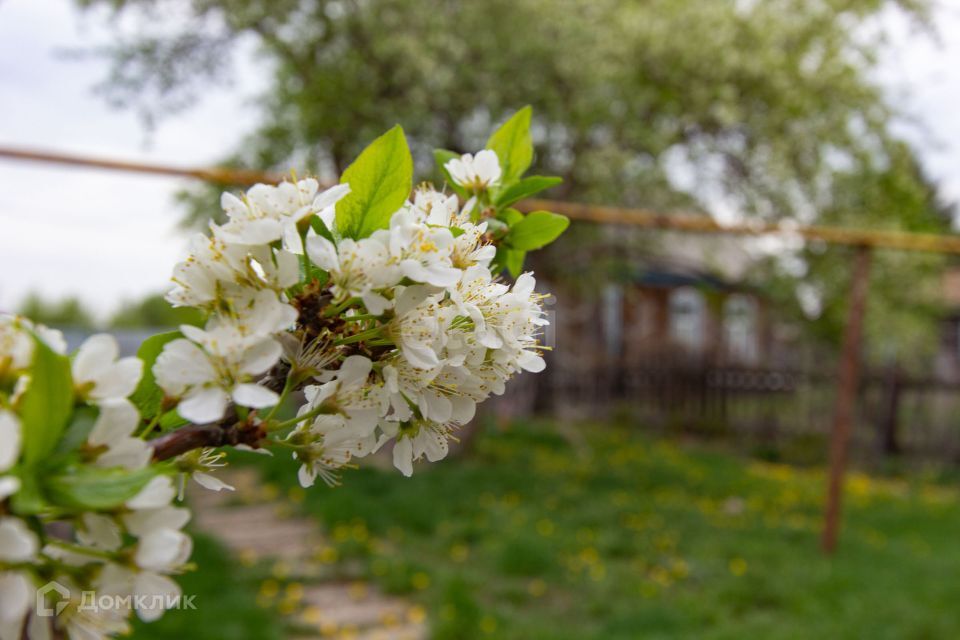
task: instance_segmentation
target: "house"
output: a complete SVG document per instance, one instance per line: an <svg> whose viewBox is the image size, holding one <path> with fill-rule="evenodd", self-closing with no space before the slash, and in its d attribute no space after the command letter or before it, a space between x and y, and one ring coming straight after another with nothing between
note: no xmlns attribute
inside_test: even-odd
<svg viewBox="0 0 960 640"><path fill-rule="evenodd" d="M768 301L762 292L746 283L745 277L756 262L741 243L712 239L708 242L682 235L660 245L669 248L669 253L646 251L636 257L620 259L616 276L598 284L597 289L579 293L563 289L557 290L557 304L551 311L553 327L547 342L555 348L554 361L563 367L580 370L616 366L619 370L648 365L659 366L667 365L760 367L783 361L786 351L782 331L772 320Z"/></svg>

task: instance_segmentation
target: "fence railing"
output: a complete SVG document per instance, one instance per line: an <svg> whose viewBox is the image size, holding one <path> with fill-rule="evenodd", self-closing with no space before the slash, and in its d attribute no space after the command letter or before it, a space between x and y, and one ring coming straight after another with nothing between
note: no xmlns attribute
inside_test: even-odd
<svg viewBox="0 0 960 640"><path fill-rule="evenodd" d="M515 418L542 412L570 419L619 416L634 421L641 429L735 439L755 450L809 462L825 460L837 391L837 377L830 366L814 369L746 367L676 361L632 366L614 362L552 367L535 376L520 376L505 397L496 401L494 409L497 416ZM903 456L949 462L960 461L960 383L910 375L896 367L867 370L860 380L852 450L855 457Z"/></svg>

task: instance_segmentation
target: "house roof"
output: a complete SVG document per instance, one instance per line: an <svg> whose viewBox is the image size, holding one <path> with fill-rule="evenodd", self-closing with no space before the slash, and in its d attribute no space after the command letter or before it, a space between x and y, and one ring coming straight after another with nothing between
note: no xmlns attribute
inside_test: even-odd
<svg viewBox="0 0 960 640"><path fill-rule="evenodd" d="M717 290L733 290L740 287L726 282L714 275L704 272L689 271L685 272L660 265L646 265L638 268L633 281L644 286L659 288L676 288L687 286Z"/></svg>

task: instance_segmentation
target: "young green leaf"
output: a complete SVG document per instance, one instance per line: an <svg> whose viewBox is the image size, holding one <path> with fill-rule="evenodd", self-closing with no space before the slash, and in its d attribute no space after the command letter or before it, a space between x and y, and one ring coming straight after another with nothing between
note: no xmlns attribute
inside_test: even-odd
<svg viewBox="0 0 960 640"><path fill-rule="evenodd" d="M533 147L530 132L530 127L532 111L531 107L527 106L517 112L498 129L490 138L487 143L486 148L495 151L500 162L502 171L501 184L509 185L516 181L530 166L533 156Z"/></svg>
<svg viewBox="0 0 960 640"><path fill-rule="evenodd" d="M174 408L162 415L159 421L159 424L162 432L166 432L180 427L189 424L189 421L181 417L179 413Z"/></svg>
<svg viewBox="0 0 960 640"><path fill-rule="evenodd" d="M112 468L108 469L86 466L76 466L63 473L47 477L42 481L44 493L49 500L55 504L66 508L103 510L116 508L138 494L157 473L156 467L148 467L132 471L121 468Z"/></svg>
<svg viewBox="0 0 960 640"><path fill-rule="evenodd" d="M42 495L38 480L41 474L35 469L25 469L20 474L21 488L10 499L14 512L21 515L32 515L42 513L48 509L48 504Z"/></svg>
<svg viewBox="0 0 960 640"><path fill-rule="evenodd" d="M317 215L312 217L310 221L311 227L315 233L325 238L331 242L336 244L333 234L321 218Z"/></svg>
<svg viewBox="0 0 960 640"><path fill-rule="evenodd" d="M462 198L466 199L468 195L466 191L454 182L445 167L446 163L453 159L459 158L460 154L444 149L434 149L434 159L438 169L446 183L456 194Z"/></svg>
<svg viewBox="0 0 960 640"><path fill-rule="evenodd" d="M130 399L137 408L143 418L150 420L160 412L164 393L157 384L152 369L154 364L166 344L183 336L178 330L155 335L145 340L138 350L137 355L143 362L143 373L139 384Z"/></svg>
<svg viewBox="0 0 960 640"><path fill-rule="evenodd" d="M40 339L34 335L34 350L32 372L30 382L21 400L19 409L23 436L23 457L28 466L43 459L55 449L72 412L74 396L70 362L68 358L55 352Z"/></svg>
<svg viewBox="0 0 960 640"><path fill-rule="evenodd" d="M522 273L524 261L525 261L526 251L511 249L502 246L498 248L498 260L500 265L508 271L512 278L516 278Z"/></svg>
<svg viewBox="0 0 960 640"><path fill-rule="evenodd" d="M562 183L562 179L558 177L546 176L530 176L523 179L504 190L500 192L495 201L496 207L507 207L519 201L532 196L544 190Z"/></svg>
<svg viewBox="0 0 960 640"><path fill-rule="evenodd" d="M511 248L526 251L538 249L552 242L563 233L569 225L569 219L564 216L545 211L536 211L527 215L521 220L512 226L506 237L506 242Z"/></svg>
<svg viewBox="0 0 960 640"><path fill-rule="evenodd" d="M86 441L96 422L98 415L98 410L94 407L79 407L74 411L61 439L56 450L56 454L65 454L77 449Z"/></svg>
<svg viewBox="0 0 960 640"><path fill-rule="evenodd" d="M522 220L523 220L524 216L521 212L513 208L507 208L497 212L497 218L501 220L511 227L515 225Z"/></svg>
<svg viewBox="0 0 960 640"><path fill-rule="evenodd" d="M336 225L338 233L343 237L358 239L371 235L374 231L388 227L391 215L401 207L408 197L412 188L413 160L403 131L398 125L372 142L344 172L340 182L349 184L351 192L336 204Z"/></svg>

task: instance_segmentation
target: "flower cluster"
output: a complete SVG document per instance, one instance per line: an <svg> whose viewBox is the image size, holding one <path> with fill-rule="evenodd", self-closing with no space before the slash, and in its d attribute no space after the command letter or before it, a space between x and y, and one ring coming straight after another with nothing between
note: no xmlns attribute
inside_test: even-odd
<svg viewBox="0 0 960 640"><path fill-rule="evenodd" d="M473 418L476 403L504 390L505 382L521 370L538 371L544 367L536 337L546 322L531 274L523 274L512 287L499 281L489 268L497 252L488 235L488 223L478 219L476 196L461 206L457 197L423 185L390 216L387 226L357 240L339 235L334 205L350 193L346 183L322 192L313 178L277 186L255 185L241 199L226 193L221 201L228 221L194 240L192 254L176 267L170 301L209 312L206 328L180 327L184 337L168 342L152 370L167 396L179 398L180 416L196 423L221 421L230 403L243 412L278 406L282 392L302 388L305 400L296 413L300 420L281 439L302 465L299 478L308 487L318 475L333 483L336 470L394 440L393 462L406 476L412 473L412 461L424 457L432 461L445 457L453 431ZM495 184L501 171L494 152L449 161L450 170L472 189ZM271 370L282 374L268 377L278 388L261 383Z"/></svg>
<svg viewBox="0 0 960 640"><path fill-rule="evenodd" d="M129 398L139 384L143 363L137 358L118 358L118 343L109 335L94 335L83 344L70 363L64 355L66 345L59 332L36 325L21 317L0 316L0 638L20 638L25 625L32 640L53 637L52 618L36 616L37 589L52 580L70 593L52 592L59 598L57 624L71 638L98 638L128 631L129 610L87 607L82 599L84 592L96 591L143 604L136 610L143 620L155 620L180 594L178 584L168 576L181 571L191 552L191 539L181 531L190 513L170 505L176 493L172 479L151 466L151 447L139 436L140 414ZM53 414L40 403L56 401L43 395L47 383L66 382L65 399L74 406L59 443L38 439L38 428L50 429ZM61 462L61 469L39 480L34 471L47 472L48 460ZM38 453L53 446L47 461L38 460ZM125 476L124 488L109 487Z"/></svg>
<svg viewBox="0 0 960 640"><path fill-rule="evenodd" d="M521 272L525 253L553 241L567 226L566 218L542 211L524 215L510 205L558 182L556 178L522 175L532 160L528 108L509 120L477 155L436 152L450 192L424 184L413 190L411 154L399 126L373 142L345 172L339 185L323 190L313 178L254 186L241 196L222 195L223 222L192 239L188 258L175 266L169 302L201 310L205 323L147 338L135 357L120 357L117 341L107 335L93 335L69 358L62 335L20 317L0 315L0 640L60 637L95 640L127 632L132 609L146 622L158 618L182 596L173 577L185 570L193 544L184 529L191 512L174 504L189 477L208 490L232 489L215 472L226 464L226 447L264 452L283 450L298 463L300 484L339 483L339 472L354 459L390 447L395 467L409 477L415 461L444 459L457 430L473 418L477 403L504 391L507 381L522 371L538 372L545 367L539 336L546 322L533 275ZM91 594L129 606L104 607L85 601ZM56 615L40 616L37 601Z"/></svg>

